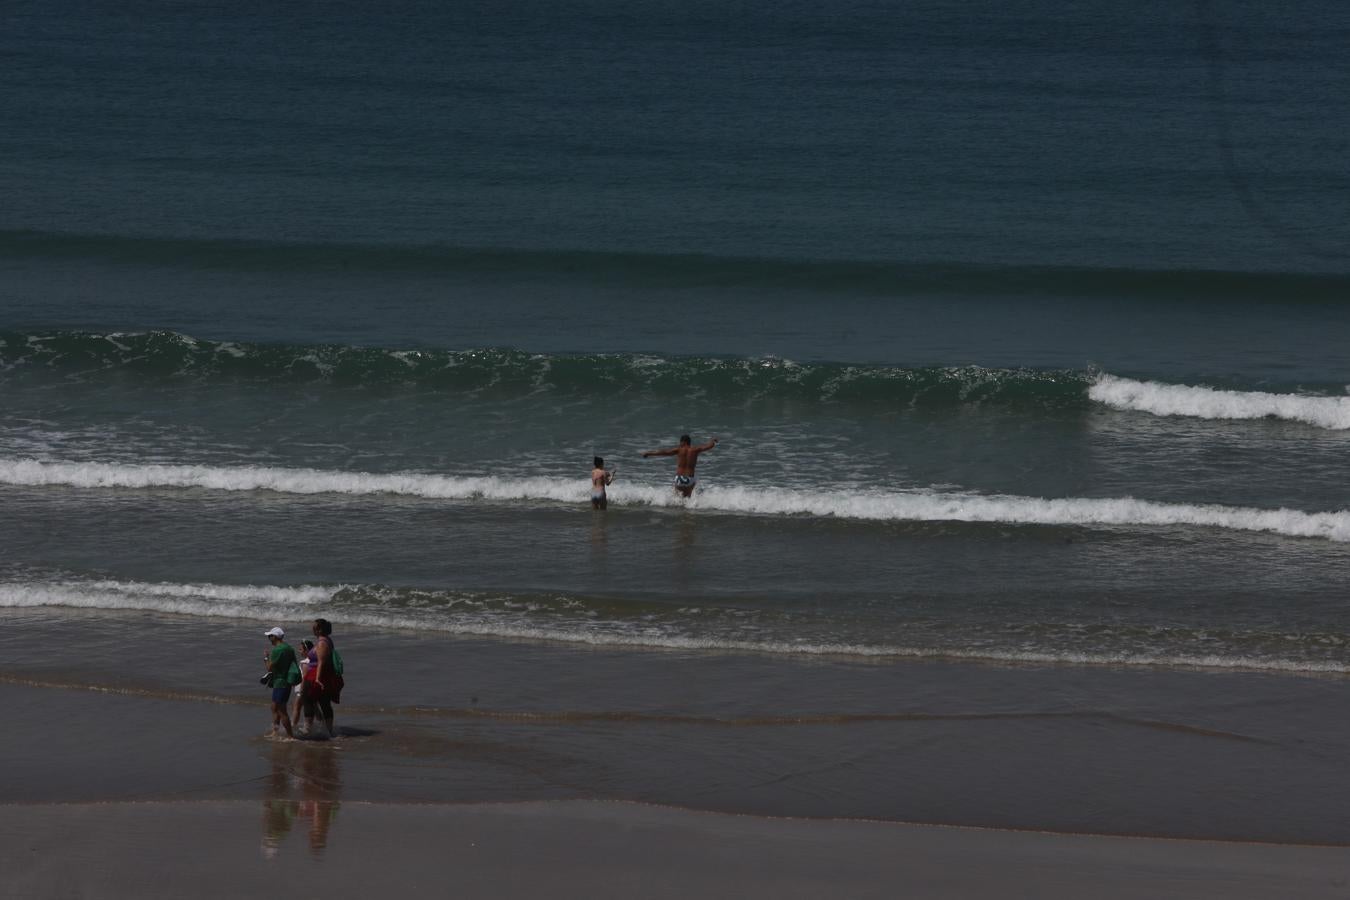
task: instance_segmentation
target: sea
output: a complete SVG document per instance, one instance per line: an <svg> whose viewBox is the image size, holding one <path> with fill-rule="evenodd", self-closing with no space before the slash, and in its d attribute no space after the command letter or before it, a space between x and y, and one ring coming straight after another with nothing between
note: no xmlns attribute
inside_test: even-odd
<svg viewBox="0 0 1350 900"><path fill-rule="evenodd" d="M1230 795L1229 824L1194 823L1156 780L1147 806L1081 804L1100 771L1088 766L1074 788L983 803L952 786L991 779L990 762L906 769L905 784L947 777L947 800L876 787L887 763L849 755L828 787L764 794L767 747L710 750L720 723L810 722L793 773L856 745L857 728L912 725L914 695L963 723L944 738L968 750L993 736L964 730L979 716L1125 715L1146 696L1189 699L1164 725L1203 733L1216 706L1258 694L1275 698L1245 720L1248 732L1303 698L1335 710L1350 668L1345 581L1350 565L1350 146L1350 7L1321 0L1294 2L747 2L572 0L238 3L8 1L0 20L0 588L1 676L12 692L115 688L167 704L186 687L148 671L144 635L211 662L209 699L266 699L256 684L262 626L332 619L368 718L397 707L466 729L491 717L490 681L507 728L595 736L659 716L663 787L640 769L581 778L586 792L752 811L1267 839L1350 840L1350 823L1312 783ZM641 456L685 435L721 443L701 457L693 499L674 494L672 460ZM1322 714L1292 725L1260 765L1297 773ZM616 468L606 512L588 503L592 456ZM1073 691L1109 681L1111 703L1074 707ZM1009 759L1043 759L1062 738L1042 734ZM1331 725L1323 763L1350 745L1344 727ZM1207 750L1176 749L1203 781ZM5 799L58 796L12 781ZM454 742L419 751L452 765ZM708 781L709 757L740 762Z"/></svg>

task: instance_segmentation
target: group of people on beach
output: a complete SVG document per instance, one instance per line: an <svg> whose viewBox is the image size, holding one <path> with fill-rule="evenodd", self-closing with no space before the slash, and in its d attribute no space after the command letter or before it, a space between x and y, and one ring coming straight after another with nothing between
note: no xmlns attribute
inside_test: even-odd
<svg viewBox="0 0 1350 900"><path fill-rule="evenodd" d="M321 715L328 737L336 737L333 704L338 703L343 686L342 662L332 640L332 625L327 619L317 618L310 627L315 640L303 640L299 652L287 642L284 629L276 625L264 633L271 647L263 657L268 669L260 681L271 690L272 737L278 736L282 728L288 738L313 735L315 715ZM677 446L643 452L642 458L676 456L675 492L685 498L691 497L697 485L696 467L700 455L715 448L720 441L716 436L705 444L694 446L688 434L681 436ZM607 509L607 488L614 480L616 468L605 468L603 457L595 456L591 477L593 509ZM302 729L299 723L302 712L305 720Z"/></svg>
<svg viewBox="0 0 1350 900"><path fill-rule="evenodd" d="M312 736L316 713L322 716L328 737L336 737L333 704L339 702L344 683L342 673L343 665L332 639L332 625L327 619L319 618L313 621L311 628L314 640L302 640L299 654L287 641L284 629L276 625L263 633L271 645L263 657L268 669L260 681L271 689L272 725L270 735L276 737L283 726L287 737L296 737L296 730L292 723L298 724L302 711L306 720L300 736Z"/></svg>
<svg viewBox="0 0 1350 900"><path fill-rule="evenodd" d="M643 458L663 456L675 456L677 463L673 489L684 498L691 497L697 485L696 468L699 455L715 448L720 440L715 437L705 444L694 447L689 434L680 436L679 442L675 447L646 451L641 454ZM593 509L602 510L607 508L607 486L613 483L617 467L605 468L603 457L595 456L591 476L591 501Z"/></svg>

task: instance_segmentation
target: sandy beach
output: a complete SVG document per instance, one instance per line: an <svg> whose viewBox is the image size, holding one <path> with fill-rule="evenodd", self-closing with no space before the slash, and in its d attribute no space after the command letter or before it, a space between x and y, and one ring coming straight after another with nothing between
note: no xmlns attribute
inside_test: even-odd
<svg viewBox="0 0 1350 900"><path fill-rule="evenodd" d="M927 664L864 666L831 660L800 664L736 654L650 654L368 631L344 635L344 650L362 666L339 713L336 741L267 738L267 707L245 678L258 630L223 627L194 655L201 677L165 683L100 648L186 646L203 623L175 616L53 617L18 613L1 647L15 662L0 681L0 700L14 724L0 754L0 867L8 897L230 897L320 877L331 896L365 896L378 891L447 892L476 897L858 897L1239 898L1344 896L1350 870L1338 790L1344 731L1330 727L1339 682L1258 675L1077 669L1066 692L1063 669ZM48 646L60 635L70 656L24 655L23 644ZM417 661L453 658L452 680Z"/></svg>
<svg viewBox="0 0 1350 900"><path fill-rule="evenodd" d="M710 814L635 804L571 801L465 805L393 805L345 802L338 811L297 806L292 827L268 830L278 818L265 803L214 802L11 805L0 807L0 857L7 897L222 898L320 885L326 897L450 895L472 897L743 897L754 898L883 897L966 898L971 897L1220 900L1344 897L1350 878L1350 853L1346 849L1098 837L851 821L818 821ZM313 821L333 820L318 845Z"/></svg>

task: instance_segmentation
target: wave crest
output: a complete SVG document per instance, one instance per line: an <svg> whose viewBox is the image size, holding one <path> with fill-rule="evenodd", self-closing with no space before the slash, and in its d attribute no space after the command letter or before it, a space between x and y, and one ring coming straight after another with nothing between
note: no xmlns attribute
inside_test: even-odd
<svg viewBox="0 0 1350 900"><path fill-rule="evenodd" d="M741 515L811 516L890 522L956 522L1062 526L1203 527L1350 542L1350 511L1319 512L1163 502L1127 498L1055 498L920 491L829 491L726 485L705 486L690 502L678 498L668 487L627 483L611 487L610 505L678 506ZM527 501L584 504L588 498L589 482L538 477L456 476L416 473L378 473L256 467L50 462L28 459L0 459L0 484L31 486L59 485L86 488L195 488L226 491L267 491L289 494L400 495L454 501Z"/></svg>
<svg viewBox="0 0 1350 900"><path fill-rule="evenodd" d="M676 357L634 353L547 354L498 347L460 350L211 341L172 332L106 333L65 331L45 333L0 332L0 372L27 377L100 378L122 374L152 378L193 379L232 378L268 382L318 382L346 386L411 385L464 392L489 391L506 396L548 391L584 396L611 396L634 392L679 398L691 394L737 401L753 398L905 404L935 407L988 402L1083 407L1089 376L1080 372L970 366L912 367L821 362L801 363L773 357L751 358Z"/></svg>
<svg viewBox="0 0 1350 900"><path fill-rule="evenodd" d="M43 333L0 332L0 377L87 380L125 376L200 381L225 378L268 383L324 383L340 387L409 386L500 397L548 393L585 398L627 396L698 397L722 402L793 401L858 404L892 411L907 408L944 409L986 404L1025 409L1083 411L1098 403L1114 409L1219 420L1272 418L1340 430L1350 429L1350 397L1234 390L1133 379L1093 371L967 366L913 367L832 362L801 363L774 357L746 358L682 357L635 353L550 354L503 348L461 350L213 341L165 331L135 333L59 331Z"/></svg>
<svg viewBox="0 0 1350 900"><path fill-rule="evenodd" d="M1156 415L1235 420L1270 418L1301 422L1327 429L1350 430L1350 397L1334 397L1223 390L1200 386L1180 385L1136 380L1103 374L1088 388L1089 399L1117 409L1147 412Z"/></svg>

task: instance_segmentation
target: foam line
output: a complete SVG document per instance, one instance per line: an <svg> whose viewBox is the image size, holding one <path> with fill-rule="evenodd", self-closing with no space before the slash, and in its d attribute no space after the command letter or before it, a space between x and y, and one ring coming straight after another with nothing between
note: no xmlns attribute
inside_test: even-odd
<svg viewBox="0 0 1350 900"><path fill-rule="evenodd" d="M705 487L687 505L666 486L623 484L611 488L611 505L681 506L734 514L832 517L874 521L1003 523L1017 525L1161 527L1194 526L1350 542L1350 511L1317 512L1161 502L1128 498L1048 498L925 491L832 491L717 485ZM405 495L432 499L585 503L589 487L584 479L479 476L468 477L410 473L385 474L282 468L143 465L100 463L46 462L30 459L0 459L0 484L36 486L61 485L88 488L196 488L225 491L267 491L291 494Z"/></svg>
<svg viewBox="0 0 1350 900"><path fill-rule="evenodd" d="M1276 671L1302 673L1350 673L1350 665L1328 661L1175 653L1129 653L941 648L825 642L809 643L768 639L753 640L654 632L647 627L637 634L590 623L575 625L528 624L519 617L465 616L425 610L410 614L365 607L330 609L340 588L317 587L239 586L102 581L96 582L0 582L0 608L60 607L96 610L154 612L289 624L322 613L348 626L425 631L429 628L453 635L552 642L645 650L698 650L745 652L792 656L850 656L877 659L947 660L1007 664L1063 664Z"/></svg>
<svg viewBox="0 0 1350 900"><path fill-rule="evenodd" d="M1200 386L1178 385L1136 380L1103 374L1089 388L1089 399L1117 409L1147 412L1155 415L1238 420L1270 418L1301 422L1323 428L1341 430L1350 429L1350 397L1327 397L1221 390Z"/></svg>
<svg viewBox="0 0 1350 900"><path fill-rule="evenodd" d="M318 586L281 587L268 585L251 586L103 581L26 582L0 583L0 608L31 608L48 606L110 610L152 611L184 614L250 618L292 618L305 615L307 608L331 602L337 589Z"/></svg>

